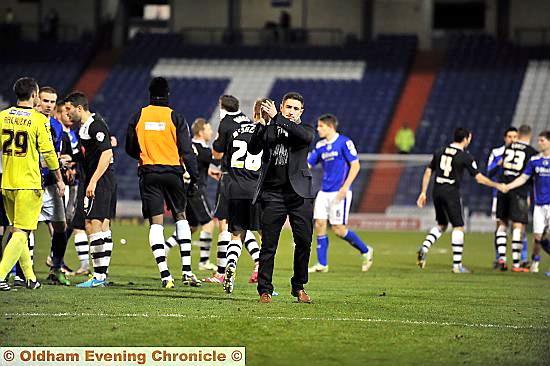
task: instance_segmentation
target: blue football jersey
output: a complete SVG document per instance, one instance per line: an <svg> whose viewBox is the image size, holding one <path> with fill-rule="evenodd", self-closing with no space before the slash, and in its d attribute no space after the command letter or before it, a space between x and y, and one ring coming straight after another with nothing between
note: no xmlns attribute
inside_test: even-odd
<svg viewBox="0 0 550 366"><path fill-rule="evenodd" d="M498 181L498 177L502 174L502 166L498 164L502 160L504 151L507 146L503 145L492 149L488 159L487 166L487 175L494 181ZM492 188L493 197L496 197L498 190L494 188Z"/></svg>
<svg viewBox="0 0 550 366"><path fill-rule="evenodd" d="M59 121L52 117L50 117L50 129L54 146L56 153L60 153L61 149L62 138L63 130L63 125ZM47 186L55 183L54 179L50 171L47 167L41 167L41 170L44 181L44 185Z"/></svg>
<svg viewBox="0 0 550 366"><path fill-rule="evenodd" d="M308 158L308 163L311 167L321 162L324 171L321 191L328 192L334 192L339 190L347 177L349 171L350 163L357 160L357 152L353 141L343 135L338 134L330 141L323 139L317 143L314 150L312 150Z"/></svg>
<svg viewBox="0 0 550 366"><path fill-rule="evenodd" d="M550 204L550 157L544 157L540 154L532 157L522 173L534 178L534 189L535 205L546 205Z"/></svg>

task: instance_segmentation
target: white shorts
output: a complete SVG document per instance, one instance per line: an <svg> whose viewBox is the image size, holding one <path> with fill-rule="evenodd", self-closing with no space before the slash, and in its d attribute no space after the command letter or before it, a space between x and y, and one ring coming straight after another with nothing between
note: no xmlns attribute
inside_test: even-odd
<svg viewBox="0 0 550 366"><path fill-rule="evenodd" d="M55 185L45 186L44 192L42 209L39 218L39 222L45 221L62 222L66 221L65 209L63 197L59 197L57 193L57 186Z"/></svg>
<svg viewBox="0 0 550 366"><path fill-rule="evenodd" d="M343 225L347 224L350 209L352 200L352 192L351 190L346 193L346 198L336 203L334 201L338 192L329 192L319 191L315 200L314 213L314 219L329 220L330 225Z"/></svg>
<svg viewBox="0 0 550 366"><path fill-rule="evenodd" d="M535 205L533 213L533 230L534 234L542 235L546 228L550 226L550 205Z"/></svg>
<svg viewBox="0 0 550 366"><path fill-rule="evenodd" d="M66 187L64 199L65 207L66 218L69 223L73 220L76 208L76 201L78 189L78 185L70 185L72 186L67 185Z"/></svg>

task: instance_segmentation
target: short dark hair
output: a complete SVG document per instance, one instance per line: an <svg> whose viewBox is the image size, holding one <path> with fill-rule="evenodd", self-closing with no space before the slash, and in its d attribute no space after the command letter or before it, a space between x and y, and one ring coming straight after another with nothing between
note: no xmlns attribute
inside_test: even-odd
<svg viewBox="0 0 550 366"><path fill-rule="evenodd" d="M28 77L19 78L14 84L13 89L18 101L25 101L30 99L33 92L35 92L38 88L38 83L34 78Z"/></svg>
<svg viewBox="0 0 550 366"><path fill-rule="evenodd" d="M198 135L199 132L204 130L205 125L210 123L205 119L203 118L196 118L191 127L191 129L193 133L194 136Z"/></svg>
<svg viewBox="0 0 550 366"><path fill-rule="evenodd" d="M89 111L89 105L88 100L84 93L77 91L71 93L65 98L65 102L67 103L71 103L74 107L82 106L85 111Z"/></svg>
<svg viewBox="0 0 550 366"><path fill-rule="evenodd" d="M522 136L527 136L531 134L532 132L532 128L528 125L521 125L518 130L519 135Z"/></svg>
<svg viewBox="0 0 550 366"><path fill-rule="evenodd" d="M518 129L515 127L510 127L506 129L504 133L504 137L506 137L506 135L510 132L518 132Z"/></svg>
<svg viewBox="0 0 550 366"><path fill-rule="evenodd" d="M148 88L150 96L150 97L155 98L168 98L170 90L168 81L165 78L161 77L154 77L150 82Z"/></svg>
<svg viewBox="0 0 550 366"><path fill-rule="evenodd" d="M271 99L265 98L258 98L255 102L253 108L254 119L259 119L260 117L264 119L265 121L269 121L270 119L269 114L268 116L267 112L261 110L261 106L263 102L270 100Z"/></svg>
<svg viewBox="0 0 550 366"><path fill-rule="evenodd" d="M471 135L471 130L468 129L463 127L459 127L454 130L453 138L453 142L459 143L463 141L463 140Z"/></svg>
<svg viewBox="0 0 550 366"><path fill-rule="evenodd" d="M550 130L547 130L543 131L539 133L539 137L543 137L548 140L550 141Z"/></svg>
<svg viewBox="0 0 550 366"><path fill-rule="evenodd" d="M57 96L57 92L53 87L47 86L43 86L45 87L41 87L39 91L39 94L45 92L45 93L56 94Z"/></svg>
<svg viewBox="0 0 550 366"><path fill-rule="evenodd" d="M324 114L319 117L318 120L319 121L323 122L324 124L331 125L335 130L339 127L338 126L339 123L337 118L335 115L328 113L330 114Z"/></svg>
<svg viewBox="0 0 550 366"><path fill-rule="evenodd" d="M231 95L222 95L219 100L220 100L221 108L229 112L237 112L239 109L239 100L235 97Z"/></svg>
<svg viewBox="0 0 550 366"><path fill-rule="evenodd" d="M290 93L286 93L283 97L282 101L283 105L285 101L289 99L292 99L300 101L302 105L302 109L304 106L304 99L302 95L297 92L288 92Z"/></svg>

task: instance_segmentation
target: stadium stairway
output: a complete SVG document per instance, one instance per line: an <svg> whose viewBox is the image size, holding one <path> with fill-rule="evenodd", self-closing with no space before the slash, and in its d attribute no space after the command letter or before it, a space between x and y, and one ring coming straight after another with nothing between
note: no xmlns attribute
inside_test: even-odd
<svg viewBox="0 0 550 366"><path fill-rule="evenodd" d="M112 50L102 51L92 60L90 64L83 73L73 89L83 92L87 96L89 100L93 100L98 91L122 53L122 49L114 49Z"/></svg>
<svg viewBox="0 0 550 366"><path fill-rule="evenodd" d="M513 120L513 125L517 127L523 124L527 124L531 126L536 135L543 130L550 128L550 60L547 59L543 60L530 60L525 75L516 108Z"/></svg>
<svg viewBox="0 0 550 366"><path fill-rule="evenodd" d="M436 52L419 51L416 55L414 63L408 76L379 153L388 154L397 153L394 143L396 132L406 123L414 132L418 127L438 70L443 62L442 56ZM395 164L391 167L386 167L384 162L377 162L374 166L370 181L362 198L360 212L383 212L392 203L403 169L399 164Z"/></svg>

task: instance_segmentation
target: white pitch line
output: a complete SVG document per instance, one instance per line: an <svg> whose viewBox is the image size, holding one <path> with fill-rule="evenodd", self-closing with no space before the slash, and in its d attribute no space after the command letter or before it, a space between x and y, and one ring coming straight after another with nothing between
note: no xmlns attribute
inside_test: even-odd
<svg viewBox="0 0 550 366"><path fill-rule="evenodd" d="M69 318L76 317L131 318L174 318L232 320L236 319L271 320L310 321L325 321L348 322L381 323L394 323L408 325L433 326L463 327L468 328L522 329L539 330L550 330L550 326L519 325L501 324L467 323L444 322L430 321L421 321L401 319L360 318L346 318L338 317L334 318L324 317L315 317L253 316L227 317L216 315L190 315L174 313L170 314L129 313L116 314L98 313L4 313L4 318L9 317L65 317Z"/></svg>

